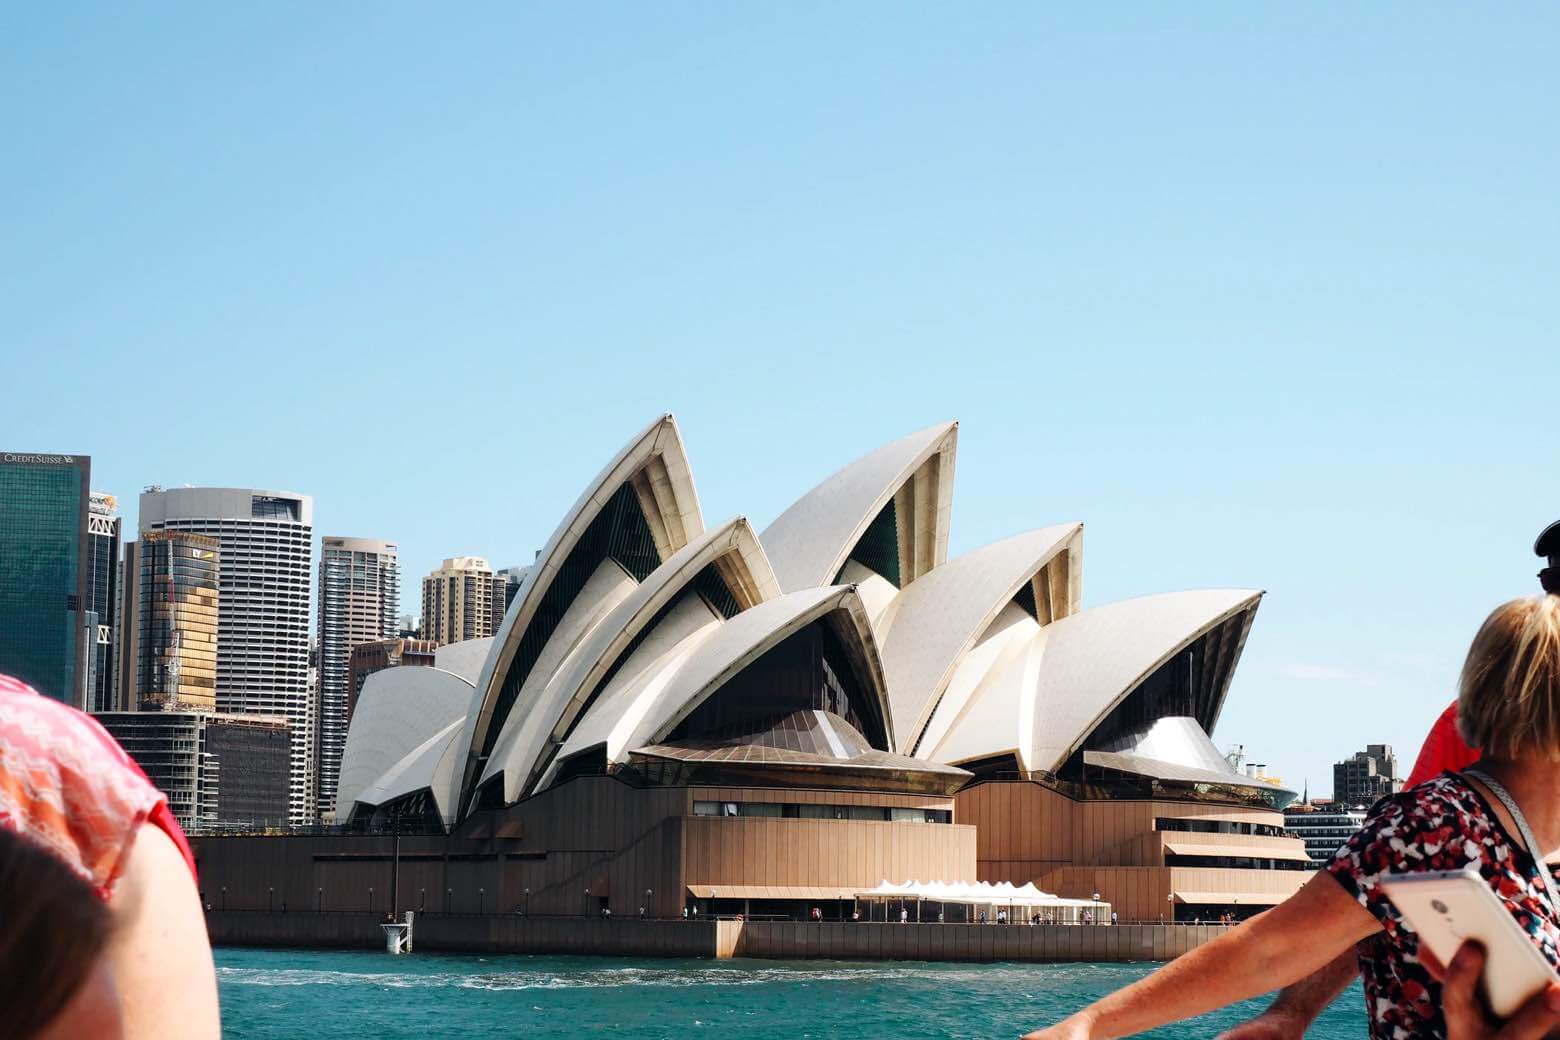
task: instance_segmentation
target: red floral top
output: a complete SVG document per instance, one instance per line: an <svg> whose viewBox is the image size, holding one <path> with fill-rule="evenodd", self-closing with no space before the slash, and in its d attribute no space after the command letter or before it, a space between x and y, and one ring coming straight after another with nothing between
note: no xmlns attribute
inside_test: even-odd
<svg viewBox="0 0 1560 1040"><path fill-rule="evenodd" d="M1418 959L1418 938L1379 885L1385 876L1477 868L1552 964L1560 963L1560 924L1553 919L1541 890L1535 887L1538 866L1533 857L1509 835L1486 799L1457 773L1446 773L1377 804L1363 827L1336 853L1327 870L1381 922L1385 933L1374 942L1362 944L1360 959L1372 1040L1403 1040L1447 1037L1439 987Z"/></svg>
<svg viewBox="0 0 1560 1040"><path fill-rule="evenodd" d="M148 821L168 834L194 872L193 856L164 796L96 720L79 711L45 697L20 681L0 674L0 826L23 835L51 850L107 899L124 869L135 834Z"/></svg>

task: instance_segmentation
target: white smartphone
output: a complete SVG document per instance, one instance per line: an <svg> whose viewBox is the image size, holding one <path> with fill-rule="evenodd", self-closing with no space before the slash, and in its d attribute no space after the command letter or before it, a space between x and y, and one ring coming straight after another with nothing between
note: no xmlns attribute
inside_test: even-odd
<svg viewBox="0 0 1560 1040"><path fill-rule="evenodd" d="M1448 965L1465 940L1476 940L1487 955L1482 976L1483 990L1491 1010L1501 1018L1510 1017L1534 994L1551 982L1560 982L1560 976L1485 880L1475 870L1452 872L1429 872L1382 879L1382 888L1428 948L1443 965Z"/></svg>

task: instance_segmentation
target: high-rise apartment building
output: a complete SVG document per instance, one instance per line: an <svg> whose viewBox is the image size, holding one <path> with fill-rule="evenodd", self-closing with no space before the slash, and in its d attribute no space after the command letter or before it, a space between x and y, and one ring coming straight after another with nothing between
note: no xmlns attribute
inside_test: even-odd
<svg viewBox="0 0 1560 1040"><path fill-rule="evenodd" d="M241 488L185 488L164 490L155 487L140 495L140 531L174 531L204 535L218 540L220 561L216 694L218 712L285 717L291 725L289 780L290 822L301 825L313 820L313 803L306 798L313 746L306 738L309 712L308 680L309 614L312 573L312 498L290 492Z"/></svg>
<svg viewBox="0 0 1560 1040"><path fill-rule="evenodd" d="M139 541L123 542L120 564L118 588L119 606L116 614L115 637L116 703L112 711L134 711L138 709L140 585Z"/></svg>
<svg viewBox="0 0 1560 1040"><path fill-rule="evenodd" d="M93 712L114 710L118 705L116 655L116 634L119 605L118 593L121 519L117 514L117 498L107 494L92 491L89 497L88 530L88 549L86 557L86 612L91 615L85 628L89 636L86 706Z"/></svg>
<svg viewBox="0 0 1560 1040"><path fill-rule="evenodd" d="M1390 745L1370 744L1363 750L1334 765L1333 801L1342 806L1368 806L1380 798L1402 790L1403 782L1397 771L1397 760Z"/></svg>
<svg viewBox="0 0 1560 1040"><path fill-rule="evenodd" d="M505 585L504 607L505 611L518 595L522 587L526 577L532 569L530 565L513 565L498 570L496 574L504 579Z"/></svg>
<svg viewBox="0 0 1560 1040"><path fill-rule="evenodd" d="M137 663L132 710L148 711L217 710L218 645L221 610L219 539L179 530L147 531L135 545L138 600L135 613Z"/></svg>
<svg viewBox="0 0 1560 1040"><path fill-rule="evenodd" d="M81 455L0 452L0 635L0 671L28 683L47 696L84 708L90 706L87 687L89 648L95 647L97 627L87 610L88 593L87 576L90 457Z"/></svg>
<svg viewBox="0 0 1560 1040"><path fill-rule="evenodd" d="M424 578L422 584L422 622L421 637L441 645L494 635L504 615L506 579L494 572L486 559L472 556L459 556L444 560L441 567Z"/></svg>
<svg viewBox="0 0 1560 1040"><path fill-rule="evenodd" d="M374 539L324 536L319 569L317 742L316 747L316 797L319 817L327 822L334 813L337 779L348 726L349 666L354 646L391 637L396 633L400 579L396 544Z"/></svg>

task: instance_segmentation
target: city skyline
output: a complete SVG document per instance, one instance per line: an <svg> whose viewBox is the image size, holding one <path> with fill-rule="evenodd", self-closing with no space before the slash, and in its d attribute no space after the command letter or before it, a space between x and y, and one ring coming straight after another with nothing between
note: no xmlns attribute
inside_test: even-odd
<svg viewBox="0 0 1560 1040"><path fill-rule="evenodd" d="M1263 714L1236 700L1214 738L1220 749L1228 749L1240 744L1251 746L1254 754L1270 763L1273 771L1293 787L1308 787L1316 798L1331 795L1330 781L1337 763L1352 753L1348 749L1368 742L1376 744L1377 731L1339 728L1336 742L1319 746L1309 755L1286 754L1282 741L1269 740L1262 728L1236 730L1227 719L1244 714ZM1299 668L1290 677L1299 680L1325 682L1352 682L1360 677L1321 670L1312 675L1307 668ZM1404 734L1401 745L1411 749L1404 770L1412 763L1412 756L1423 734L1414 732L1414 726L1399 726L1397 732ZM309 594L309 633L317 633L320 619L318 589L311 588ZM120 497L119 517L128 532L138 527L137 509L126 507L127 497ZM310 568L319 567L325 536L314 534L311 541ZM302 735L302 742L309 746L318 747L323 719L316 719L314 732ZM322 806L328 806L330 795L323 787L316 787L313 794ZM527 553L526 562L508 565L513 569L524 570L531 556ZM398 614L410 610L412 604L401 599ZM187 486L188 490L217 490L207 486ZM316 769L321 767L321 758L317 753L312 760ZM1455 688L1448 686L1447 700L1455 694ZM1432 717L1427 714L1424 724L1427 730ZM412 588L419 588L423 581L413 581ZM1260 633L1263 627L1259 622L1253 633ZM324 777L311 774L316 784ZM1235 689L1241 689L1241 680L1237 677ZM92 481L95 487L100 483L94 474ZM439 565L429 568L429 573L438 571ZM447 557L439 561L440 565L450 562ZM87 453L77 458L89 458L91 453ZM312 495L302 495L306 499L313 499ZM127 501L138 501L133 495ZM169 488L164 491L186 490ZM94 495L105 493L95 490Z"/></svg>
<svg viewBox="0 0 1560 1040"><path fill-rule="evenodd" d="M377 611L379 622L385 626L385 638L391 636L406 604L399 599L400 569L397 545L393 542L383 540L312 534L310 568L319 567L321 580L318 587L310 590L310 632L317 635L325 630L324 607L320 600L325 586L325 555L327 546L334 545L338 553L345 547L346 557L361 556L368 550L387 554L388 577L380 578L396 594L382 603ZM322 686L315 695L317 703L311 704L310 709L319 713L311 722L312 729L299 737L311 751L309 761L310 797L318 801L321 816L329 813L334 803L334 792L327 789L329 780L337 774L330 760L333 756L339 763L340 746L345 742L345 729L326 737L330 695ZM1328 748L1324 754L1334 756L1326 774L1315 782L1308 776L1297 782L1290 782L1293 787L1315 788L1317 798L1338 797L1335 790L1325 795L1328 774L1335 776L1343 761L1351 758L1350 753ZM1215 738L1220 747L1229 750L1231 755L1238 753L1243 761L1246 756L1245 745L1237 742L1234 734L1221 735L1215 734ZM476 557L459 557L442 559L441 567L457 564L485 567L487 561ZM187 487L183 489L149 489L142 494L165 494L167 490L202 492L233 491L229 488ZM312 496L300 495L297 500L310 503L308 515L312 516ZM528 565L512 565L508 570L523 572L528 569ZM321 683L324 684L325 662L321 652ZM291 492L265 492L272 495L296 496ZM1274 763L1275 769L1280 772L1288 771L1281 763ZM74 456L85 463L90 461L90 455ZM346 691L343 687L340 707L344 709ZM93 492L94 501L105 496L103 492ZM478 638L492 633L485 629L477 634ZM1358 735L1360 740L1369 740L1369 734ZM496 587L491 594L497 596L502 595ZM424 584L434 575L430 574L420 584ZM352 645L363 640L348 640ZM118 696L128 696L122 689ZM1404 769L1413 762L1411 756ZM440 568L435 568L433 574L437 574Z"/></svg>

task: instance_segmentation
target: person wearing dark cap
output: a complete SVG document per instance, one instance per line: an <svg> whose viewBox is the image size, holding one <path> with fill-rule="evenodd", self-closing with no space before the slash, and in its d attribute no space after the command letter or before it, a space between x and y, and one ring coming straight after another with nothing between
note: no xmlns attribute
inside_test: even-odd
<svg viewBox="0 0 1560 1040"><path fill-rule="evenodd" d="M1282 991L1269 1008L1254 1018L1223 1033L1218 1040L1299 1040L1315 1019L1358 974L1356 955L1351 952ZM1437 718L1425 740L1404 785L1409 790L1448 771L1458 772L1474 764L1481 756L1463 737L1458 724L1457 701L1453 701ZM1543 591L1552 595L1560 595L1560 520L1545 528L1534 543L1534 552L1548 564L1537 574Z"/></svg>
<svg viewBox="0 0 1560 1040"><path fill-rule="evenodd" d="M1547 593L1560 595L1560 521L1556 521L1545 529L1539 536L1534 545L1535 554L1546 559L1547 567L1539 572L1538 577L1543 588Z"/></svg>

